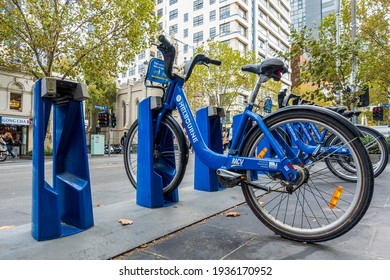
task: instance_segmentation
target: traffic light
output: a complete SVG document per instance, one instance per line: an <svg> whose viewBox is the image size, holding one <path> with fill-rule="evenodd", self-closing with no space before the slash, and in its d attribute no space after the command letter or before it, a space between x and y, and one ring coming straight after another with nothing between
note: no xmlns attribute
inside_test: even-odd
<svg viewBox="0 0 390 280"><path fill-rule="evenodd" d="M383 107L374 107L372 113L373 111L373 120L376 121L383 121Z"/></svg>
<svg viewBox="0 0 390 280"><path fill-rule="evenodd" d="M365 107L369 106L370 103L369 98L369 89L367 86L363 88L364 93L363 94L359 96L359 101L358 106L361 107Z"/></svg>
<svg viewBox="0 0 390 280"><path fill-rule="evenodd" d="M112 114L111 117L111 127L114 128L116 127L117 123L115 114Z"/></svg>
<svg viewBox="0 0 390 280"><path fill-rule="evenodd" d="M109 114L107 113L99 113L98 117L98 121L99 127L108 127L109 125Z"/></svg>

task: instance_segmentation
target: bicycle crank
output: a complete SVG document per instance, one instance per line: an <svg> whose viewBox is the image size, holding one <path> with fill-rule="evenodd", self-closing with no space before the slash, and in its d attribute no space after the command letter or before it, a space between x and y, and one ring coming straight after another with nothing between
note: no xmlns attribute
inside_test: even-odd
<svg viewBox="0 0 390 280"><path fill-rule="evenodd" d="M241 182L246 180L247 178L245 174L242 174L223 169L218 169L216 172L217 178L221 185L225 188L231 188L236 186L240 184Z"/></svg>

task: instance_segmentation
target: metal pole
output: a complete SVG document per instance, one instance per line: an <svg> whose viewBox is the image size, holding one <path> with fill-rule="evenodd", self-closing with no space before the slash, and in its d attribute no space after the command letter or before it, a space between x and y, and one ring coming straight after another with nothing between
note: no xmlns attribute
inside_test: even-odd
<svg viewBox="0 0 390 280"><path fill-rule="evenodd" d="M109 109L108 122L108 156L110 156L111 152L110 138L111 126L110 122L111 116L111 109Z"/></svg>
<svg viewBox="0 0 390 280"><path fill-rule="evenodd" d="M341 4L341 0L335 0L335 7L336 25L336 46L338 47L340 43L340 16ZM340 65L340 60L338 55L337 54L336 61L336 73L338 73ZM338 97L336 97L340 100L337 101L337 103L341 103L342 99L342 92L343 91L339 90L337 92Z"/></svg>
<svg viewBox="0 0 390 280"><path fill-rule="evenodd" d="M351 22L352 40L353 44L355 42L356 32L356 27L357 29L356 22L356 0L351 0ZM355 93L356 91L355 80L356 76L357 62L355 54L353 54L352 63L351 83L352 92ZM355 116L353 119L354 124L358 124L358 116ZM354 111L358 108L354 105L353 109Z"/></svg>

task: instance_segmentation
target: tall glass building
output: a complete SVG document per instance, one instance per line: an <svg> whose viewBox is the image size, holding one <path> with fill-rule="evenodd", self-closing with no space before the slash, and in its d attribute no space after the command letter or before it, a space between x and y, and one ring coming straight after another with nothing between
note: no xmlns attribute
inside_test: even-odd
<svg viewBox="0 0 390 280"><path fill-rule="evenodd" d="M335 11L335 7L336 1L334 0L291 0L291 20L292 28L299 30L304 26L310 27L314 27L314 24L319 25L324 17Z"/></svg>

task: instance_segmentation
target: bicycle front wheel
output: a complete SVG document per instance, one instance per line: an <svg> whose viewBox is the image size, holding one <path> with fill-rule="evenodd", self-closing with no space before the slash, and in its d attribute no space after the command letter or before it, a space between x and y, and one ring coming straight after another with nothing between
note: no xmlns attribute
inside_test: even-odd
<svg viewBox="0 0 390 280"><path fill-rule="evenodd" d="M305 110L291 112L287 111L265 118L265 123L274 136L279 135L278 140L283 150L289 146L292 150L296 149L296 139L292 139L284 127L288 124L296 125L302 123L313 124L321 131L327 131L337 136L340 141L340 149L349 149L351 161L356 167L353 182L341 180L330 172L325 163L325 159L338 153L337 148L332 147L333 151L328 153L325 146L318 154L309 155L297 150L296 156L300 158L304 164L300 166L295 166L304 179L297 183L292 190L291 185L280 173L260 172L247 172L247 177L250 183L242 185L242 189L247 202L253 212L265 225L276 233L288 239L305 242L321 242L338 237L352 229L364 215L372 198L374 178L372 168L366 151L360 140L355 138L351 131L331 117ZM259 128L255 128L247 137L243 146L242 155L248 157L256 157L264 146L265 136ZM268 156L272 157L273 152L271 147ZM297 137L304 137L299 133Z"/></svg>
<svg viewBox="0 0 390 280"><path fill-rule="evenodd" d="M7 158L7 152L5 151L0 151L0 162L5 161Z"/></svg>
<svg viewBox="0 0 390 280"><path fill-rule="evenodd" d="M163 185L163 192L165 196L173 192L180 184L183 178L188 160L188 149L183 132L174 122L176 122L170 117L165 116L162 121L157 135L156 135L153 147L154 151L153 166L155 172L162 177ZM142 139L139 140L138 129L138 120L136 120L130 128L128 134L124 148L124 163L127 175L132 185L137 189L137 172L138 168L137 161L137 156L143 156L138 154L138 141L142 141Z"/></svg>

